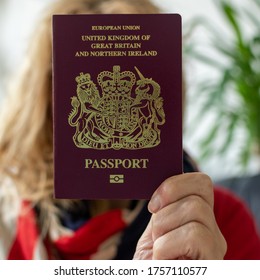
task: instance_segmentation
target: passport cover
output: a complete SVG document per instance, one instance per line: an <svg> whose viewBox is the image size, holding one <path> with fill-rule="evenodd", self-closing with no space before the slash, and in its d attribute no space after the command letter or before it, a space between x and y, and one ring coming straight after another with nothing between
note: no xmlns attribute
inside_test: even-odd
<svg viewBox="0 0 260 280"><path fill-rule="evenodd" d="M54 176L55 198L70 199L149 199L157 187L168 177L182 173L182 90L181 21L181 17L175 14L136 15L53 15L53 99L54 121Z"/></svg>

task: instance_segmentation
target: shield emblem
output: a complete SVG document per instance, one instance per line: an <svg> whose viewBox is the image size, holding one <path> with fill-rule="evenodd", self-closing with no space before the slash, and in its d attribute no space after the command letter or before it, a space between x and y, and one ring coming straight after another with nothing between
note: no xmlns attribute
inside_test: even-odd
<svg viewBox="0 0 260 280"><path fill-rule="evenodd" d="M128 96L124 96L117 94L108 94L104 96L100 102L100 108L102 108L102 115L103 123L110 128L114 130L114 134L118 134L118 132L120 136L126 135L132 131L137 125L137 121L132 118L130 109L134 99Z"/></svg>

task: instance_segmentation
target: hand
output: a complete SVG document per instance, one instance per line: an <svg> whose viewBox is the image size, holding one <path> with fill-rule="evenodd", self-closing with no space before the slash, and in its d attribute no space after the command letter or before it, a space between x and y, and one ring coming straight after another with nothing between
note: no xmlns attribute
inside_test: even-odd
<svg viewBox="0 0 260 280"><path fill-rule="evenodd" d="M154 193L148 205L148 209L152 214L151 219L146 229L138 242L135 254L133 259L154 259L158 260L183 259L223 259L227 248L226 242L218 227L214 217L213 208L214 198L212 181L207 175L200 173L189 173L171 177L164 181Z"/></svg>

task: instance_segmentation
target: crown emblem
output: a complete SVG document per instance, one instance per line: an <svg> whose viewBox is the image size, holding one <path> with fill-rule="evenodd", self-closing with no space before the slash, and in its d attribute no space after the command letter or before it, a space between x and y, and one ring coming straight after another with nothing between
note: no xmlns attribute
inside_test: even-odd
<svg viewBox="0 0 260 280"><path fill-rule="evenodd" d="M134 86L136 79L135 74L129 71L120 72L120 66L114 66L113 68L113 72L105 71L104 71L99 74L97 79L99 84L102 89L103 93L107 93L126 94L130 95L133 86Z"/></svg>
<svg viewBox="0 0 260 280"><path fill-rule="evenodd" d="M160 96L161 92L161 88L159 84L151 78L147 78L135 67L136 74L130 71L121 71L121 66L115 65L112 71L103 71L98 74L97 78L98 88L91 78L90 74L81 72L75 79L77 85L76 96L72 97L71 104L73 108L68 118L69 125L76 128L73 140L77 147L83 148L103 150L112 149L116 150L123 149L134 150L154 147L160 144L161 140L161 133L160 128L165 122L165 115L163 107L163 98Z"/></svg>
<svg viewBox="0 0 260 280"><path fill-rule="evenodd" d="M91 78L90 74L86 73L88 74L84 74L82 71L79 76L77 76L75 80L79 86L80 85L81 85L91 82Z"/></svg>

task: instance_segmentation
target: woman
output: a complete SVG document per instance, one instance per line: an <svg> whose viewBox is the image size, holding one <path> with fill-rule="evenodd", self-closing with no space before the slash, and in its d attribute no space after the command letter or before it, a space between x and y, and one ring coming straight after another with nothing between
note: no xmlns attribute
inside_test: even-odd
<svg viewBox="0 0 260 280"><path fill-rule="evenodd" d="M229 194L219 190L213 190L212 183L208 176L197 172L188 156L184 154L184 167L186 174L169 178L160 185L149 202L141 201L59 201L52 199L53 187L53 157L51 99L51 18L52 14L109 13L158 13L159 9L147 0L60 0L51 6L40 22L32 41L23 68L11 95L4 108L0 131L0 259L170 259L221 259L225 258L240 259L260 259L260 243L250 215L241 203Z"/></svg>

